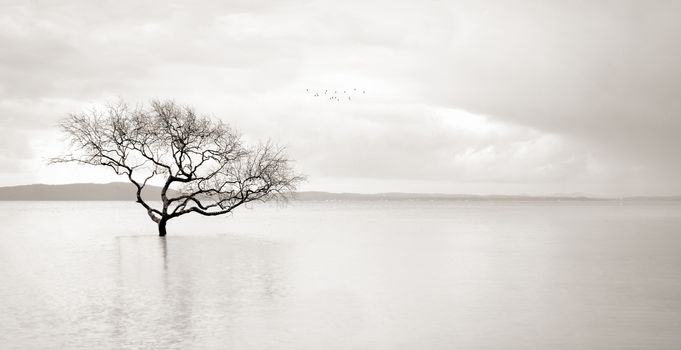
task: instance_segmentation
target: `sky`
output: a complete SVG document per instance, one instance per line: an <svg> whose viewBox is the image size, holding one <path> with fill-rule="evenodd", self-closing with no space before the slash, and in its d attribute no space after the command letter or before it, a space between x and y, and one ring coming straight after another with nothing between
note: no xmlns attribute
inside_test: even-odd
<svg viewBox="0 0 681 350"><path fill-rule="evenodd" d="M296 169L309 178L299 189L341 192L429 192L483 194L575 194L609 196L681 195L681 1L597 1L563 0L415 1L393 0L363 1L131 1L0 1L0 186L27 184L125 181L100 168L69 165L47 165L46 159L61 154L65 144L55 125L65 116L120 99L136 105L154 99L171 99L194 106L198 112L226 121L251 142L268 138L286 147ZM325 91L348 91L352 99L329 100Z"/></svg>

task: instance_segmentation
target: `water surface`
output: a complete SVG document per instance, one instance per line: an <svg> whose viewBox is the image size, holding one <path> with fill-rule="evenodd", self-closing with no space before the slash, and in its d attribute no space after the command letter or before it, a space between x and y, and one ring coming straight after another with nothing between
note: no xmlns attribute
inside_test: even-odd
<svg viewBox="0 0 681 350"><path fill-rule="evenodd" d="M303 202L281 207L272 204L218 218L188 217L169 223L169 237L160 240L146 214L132 202L0 202L0 343L3 349L189 349L677 349L681 348L681 204L672 202L631 204L580 202L558 203L394 202Z"/></svg>

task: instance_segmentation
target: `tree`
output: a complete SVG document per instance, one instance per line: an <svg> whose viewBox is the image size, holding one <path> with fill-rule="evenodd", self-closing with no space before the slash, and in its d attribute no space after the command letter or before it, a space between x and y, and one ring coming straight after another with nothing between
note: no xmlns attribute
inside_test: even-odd
<svg viewBox="0 0 681 350"><path fill-rule="evenodd" d="M268 142L249 147L242 142L240 135L224 123L196 114L193 108L170 101L152 101L149 107L130 107L122 101L103 108L77 114L72 114L61 122L60 126L70 143L70 153L51 159L51 163L69 162L108 167L119 175L126 176L136 189L136 200L147 212L152 221L158 224L159 236L166 236L166 225L169 220L190 213L213 216L229 213L236 208L249 202L285 199L304 178L294 172L283 148ZM142 195L145 185L156 182L163 183L160 198L160 208L145 200Z"/></svg>

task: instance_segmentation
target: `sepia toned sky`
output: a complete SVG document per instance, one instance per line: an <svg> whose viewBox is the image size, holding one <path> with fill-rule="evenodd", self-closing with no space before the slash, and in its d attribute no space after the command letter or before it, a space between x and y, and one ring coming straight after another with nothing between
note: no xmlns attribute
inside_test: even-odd
<svg viewBox="0 0 681 350"><path fill-rule="evenodd" d="M39 183L106 182L117 180L104 169L60 165L47 166L45 159L59 154L62 146L55 124L66 115L121 98L134 104L168 97L196 107L197 111L225 120L251 140L270 138L286 146L298 169L310 178L301 190L357 192L430 192L492 194L586 194L603 196L681 195L681 4L677 1L538 1L397 1L250 1L14 1L0 0L0 186ZM327 90L352 92L352 100L331 101L322 93Z"/></svg>

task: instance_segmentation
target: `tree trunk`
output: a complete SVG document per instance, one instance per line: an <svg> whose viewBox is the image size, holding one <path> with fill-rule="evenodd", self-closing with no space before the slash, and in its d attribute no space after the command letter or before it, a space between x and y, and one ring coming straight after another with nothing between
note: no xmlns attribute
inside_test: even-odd
<svg viewBox="0 0 681 350"><path fill-rule="evenodd" d="M166 227L167 219L163 218L158 222L159 237L165 237L167 232L166 229Z"/></svg>

